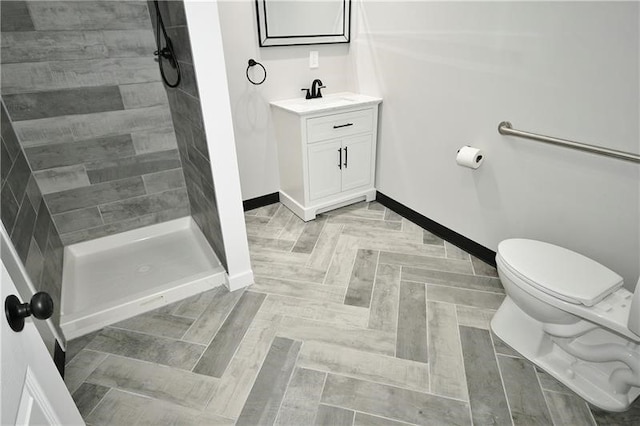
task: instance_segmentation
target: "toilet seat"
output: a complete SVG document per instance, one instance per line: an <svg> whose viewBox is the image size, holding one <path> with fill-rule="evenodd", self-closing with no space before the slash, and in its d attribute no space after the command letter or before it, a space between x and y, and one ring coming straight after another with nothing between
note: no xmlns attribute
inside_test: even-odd
<svg viewBox="0 0 640 426"><path fill-rule="evenodd" d="M623 279L619 275L602 265L584 256L567 249L539 241L524 239L509 239L501 242L498 246L498 255L504 267L517 277L521 284L528 285L548 295L570 303L578 305L593 306L623 286Z"/></svg>

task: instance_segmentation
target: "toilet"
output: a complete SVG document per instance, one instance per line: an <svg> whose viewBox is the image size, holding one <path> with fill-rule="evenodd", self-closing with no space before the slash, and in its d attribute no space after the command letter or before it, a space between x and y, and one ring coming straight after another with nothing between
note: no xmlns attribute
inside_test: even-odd
<svg viewBox="0 0 640 426"><path fill-rule="evenodd" d="M491 322L491 328L497 336L519 353L567 386L591 404L606 411L626 411L640 394L640 278L634 294L624 288L622 277L600 264L573 251L544 242L525 239L507 239L499 244L496 259L498 273L507 295Z"/></svg>

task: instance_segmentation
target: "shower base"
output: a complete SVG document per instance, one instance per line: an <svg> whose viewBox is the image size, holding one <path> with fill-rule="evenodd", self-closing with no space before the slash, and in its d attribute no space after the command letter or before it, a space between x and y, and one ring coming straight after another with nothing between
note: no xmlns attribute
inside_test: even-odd
<svg viewBox="0 0 640 426"><path fill-rule="evenodd" d="M158 308L223 284L225 280L225 270L199 229L190 216L65 247L61 308L61 328L66 339L70 340L127 318Z"/></svg>

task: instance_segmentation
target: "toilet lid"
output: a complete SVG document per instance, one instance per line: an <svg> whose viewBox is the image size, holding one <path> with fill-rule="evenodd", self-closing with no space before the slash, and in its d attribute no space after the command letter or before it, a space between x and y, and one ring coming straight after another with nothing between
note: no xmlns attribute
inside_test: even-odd
<svg viewBox="0 0 640 426"><path fill-rule="evenodd" d="M623 285L623 278L604 266L582 255L561 247L539 241L523 239L510 239L500 242L498 248L498 253L510 271L515 274L526 283L548 294L571 303L592 306Z"/></svg>

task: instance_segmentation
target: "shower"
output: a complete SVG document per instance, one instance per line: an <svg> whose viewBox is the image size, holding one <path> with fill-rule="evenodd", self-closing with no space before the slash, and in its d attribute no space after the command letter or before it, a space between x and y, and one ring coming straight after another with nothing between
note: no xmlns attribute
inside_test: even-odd
<svg viewBox="0 0 640 426"><path fill-rule="evenodd" d="M180 84L181 79L181 75L179 63L173 47L173 44L167 33L160 10L158 0L154 0L154 5L156 13L156 41L158 49L154 52L154 56L158 56L158 61L160 73L164 82L168 87L175 88ZM168 63L174 70L175 76L173 84L169 81L166 75L163 64L165 64ZM165 47L161 48L162 42L163 38Z"/></svg>

